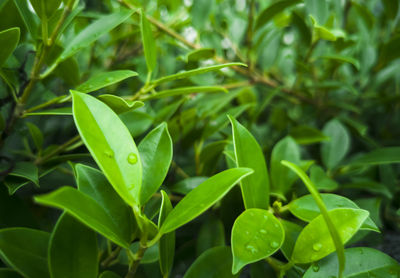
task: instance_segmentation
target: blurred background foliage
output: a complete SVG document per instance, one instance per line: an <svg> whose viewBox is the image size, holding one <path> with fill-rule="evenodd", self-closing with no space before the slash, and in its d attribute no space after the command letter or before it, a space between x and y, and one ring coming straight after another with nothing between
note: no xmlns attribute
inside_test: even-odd
<svg viewBox="0 0 400 278"><path fill-rule="evenodd" d="M69 163L83 162L94 165L77 134L70 112L69 90L77 88L89 78L108 71L133 70L139 75L116 83L110 81L93 95L112 94L127 100L143 100L144 107L119 114L137 143L153 127L166 120L174 143L173 164L163 188L171 193L175 202L207 177L232 165L232 137L227 114L235 116L250 130L262 147L270 169L274 198L284 204L306 192L299 181L276 165L283 158L311 168L311 178L318 182L321 191L332 192L348 197L367 210L384 233L368 238L367 232L353 241L362 240L368 245L381 248L399 260L399 251L386 246L399 246L400 200L398 164L388 164L400 160L400 60L400 30L399 1L395 0L291 0L273 1L245 0L146 0L95 0L77 1L72 12L73 16L55 42L40 68L41 76L35 83L20 115L14 115L16 105L12 96L20 97L32 78L31 74L36 52L43 46L43 32L37 12L24 0L0 0L0 31L15 27L21 28L19 42L12 55L1 61L0 101L1 157L2 185L0 189L0 227L25 226L50 231L58 215L55 211L33 204L32 195L75 183ZM174 274L184 273L196 257L208 248L226 243L234 220L243 209L239 191L233 191L215 208L178 232ZM154 34L157 57L151 76L153 80L185 70L231 62L244 62L248 67L235 66L161 84L152 90L143 93L148 77L148 69L143 51L138 8L142 8ZM132 9L136 11L128 19L61 62L55 62L68 44L91 23L122 9ZM157 92L190 86L192 90L169 97L157 97ZM49 19L48 29L52 31L68 1L64 1ZM159 275L151 260L140 270L151 278ZM146 210L149 215L156 213L161 199L156 195ZM206 89L197 86L219 86L219 91L201 94ZM252 270L251 277L260 277L256 270Z"/></svg>

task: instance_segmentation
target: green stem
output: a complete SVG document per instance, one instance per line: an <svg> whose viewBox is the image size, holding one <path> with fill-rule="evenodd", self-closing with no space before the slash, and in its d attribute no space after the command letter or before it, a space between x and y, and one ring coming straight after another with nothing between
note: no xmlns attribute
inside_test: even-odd
<svg viewBox="0 0 400 278"><path fill-rule="evenodd" d="M299 176L306 186L308 190L311 194L317 204L326 223L330 233L335 246L339 263L339 273L338 277L341 278L343 277L343 273L345 266L345 256L343 243L339 234L336 228L331 219L327 209L318 191L312 182L302 169L296 165L288 161L284 160L280 163L287 167L293 171Z"/></svg>
<svg viewBox="0 0 400 278"><path fill-rule="evenodd" d="M81 136L77 135L76 136L72 138L52 151L46 155L42 157L38 157L35 161L35 164L38 165L42 164L47 161L54 156L58 154L74 143L80 139L80 137Z"/></svg>
<svg viewBox="0 0 400 278"><path fill-rule="evenodd" d="M132 278L134 277L141 260L143 258L144 254L147 249L147 246L143 246L141 243L139 249L137 253L135 253L134 258L131 263L129 267L129 270L125 277L126 278Z"/></svg>

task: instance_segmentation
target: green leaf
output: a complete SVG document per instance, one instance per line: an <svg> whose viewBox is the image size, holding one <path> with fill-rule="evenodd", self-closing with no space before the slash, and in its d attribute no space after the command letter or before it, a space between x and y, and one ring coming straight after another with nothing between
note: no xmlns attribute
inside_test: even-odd
<svg viewBox="0 0 400 278"><path fill-rule="evenodd" d="M279 219L284 229L285 233L284 242L281 247L281 250L284 255L288 260L291 258L294 248L297 239L303 228L303 227L293 222L288 221L283 219Z"/></svg>
<svg viewBox="0 0 400 278"><path fill-rule="evenodd" d="M10 174L8 175L11 176L21 178L28 180L32 182L37 186L39 186L38 168L37 167L33 162L17 162L14 168Z"/></svg>
<svg viewBox="0 0 400 278"><path fill-rule="evenodd" d="M300 0L283 0L274 3L270 5L260 13L260 14L257 18L255 25L256 30L263 26L267 23L276 15L282 12L287 8L300 2L302 1Z"/></svg>
<svg viewBox="0 0 400 278"><path fill-rule="evenodd" d="M42 20L46 20L51 17L54 13L59 7L62 1L63 0L29 0L36 13Z"/></svg>
<svg viewBox="0 0 400 278"><path fill-rule="evenodd" d="M289 208L290 212L298 218L304 221L309 222L316 218L320 213L318 206L314 200L311 195L307 195L293 201L289 204ZM339 195L326 193L321 195L321 197L328 210L339 208L348 208L361 209L354 202L347 198ZM370 230L379 232L379 229L369 216L362 225L359 229Z"/></svg>
<svg viewBox="0 0 400 278"><path fill-rule="evenodd" d="M160 234L164 234L172 231L192 220L205 211L229 192L230 189L243 178L253 173L253 170L246 168L235 168L226 170L215 175L205 181L190 192L184 197L168 215L160 229Z"/></svg>
<svg viewBox="0 0 400 278"><path fill-rule="evenodd" d="M191 191L195 188L200 184L206 180L207 180L207 177L197 176L195 177L191 177L183 180L177 183L170 187L168 188L173 192L178 193L184 195L188 194Z"/></svg>
<svg viewBox="0 0 400 278"><path fill-rule="evenodd" d="M276 219L274 215L266 210L258 209L246 209L235 221L232 229L231 244L233 259L232 273L235 274L239 272L245 265L267 258L276 252L283 244L285 235L283 227L280 222Z"/></svg>
<svg viewBox="0 0 400 278"><path fill-rule="evenodd" d="M154 81L152 81L152 84L156 86L162 83L172 81L179 79L188 78L188 77L213 71L216 71L223 68L228 67L239 66L243 66L247 67L247 65L242 63L227 63L225 64L215 65L211 66L203 67L187 71L180 72L175 74L163 77L158 79Z"/></svg>
<svg viewBox="0 0 400 278"><path fill-rule="evenodd" d="M90 167L82 164L77 164L75 167L76 179L78 187L78 190L94 199L103 209L114 224L114 227L118 227L119 233L126 242L130 241L137 228L132 210L121 198L115 191L102 173L96 169Z"/></svg>
<svg viewBox="0 0 400 278"><path fill-rule="evenodd" d="M400 277L400 266L398 262L389 256L375 249L364 247L357 247L355 248L350 248L345 250L346 260L346 267L343 274L343 278L357 278L370 277L389 278ZM306 278L335 277L338 264L336 256L331 255L322 260L315 265L310 267L305 273L303 277Z"/></svg>
<svg viewBox="0 0 400 278"><path fill-rule="evenodd" d="M315 184L318 190L321 190L332 191L338 188L338 183L334 180L327 176L327 175L321 166L313 165L310 170L310 177L311 181Z"/></svg>
<svg viewBox="0 0 400 278"><path fill-rule="evenodd" d="M319 23L324 24L327 20L329 15L328 4L326 1L314 0L305 0L305 6L308 13L309 14L315 17Z"/></svg>
<svg viewBox="0 0 400 278"><path fill-rule="evenodd" d="M196 62L200 60L204 60L212 58L215 56L215 49L211 48L202 48L200 49L196 49L190 52L186 55L186 61L189 62Z"/></svg>
<svg viewBox="0 0 400 278"><path fill-rule="evenodd" d="M43 135L41 131L35 124L28 122L26 124L28 128L34 144L38 150L41 150L43 145L43 141L44 141Z"/></svg>
<svg viewBox="0 0 400 278"><path fill-rule="evenodd" d="M121 230L121 228L116 226L113 219L108 215L104 208L93 199L87 195L71 187L61 187L61 188L48 194L37 196L35 197L35 201L41 204L58 208L66 211L78 219L83 223L112 241L124 248L129 248L130 238L126 238L126 236Z"/></svg>
<svg viewBox="0 0 400 278"><path fill-rule="evenodd" d="M90 45L97 40L103 35L107 33L123 22L127 19L132 15L133 11L124 9L117 12L107 15L103 16L99 19L92 23L83 30L67 44L63 52L58 60L60 62L67 59L73 55L81 49L86 47Z"/></svg>
<svg viewBox="0 0 400 278"><path fill-rule="evenodd" d="M130 206L136 206L139 202L139 197L142 180L142 166L138 150L127 128L115 113L104 103L89 95L81 93L75 91L71 91L73 99L73 111L75 123L83 141L98 165L116 191Z"/></svg>
<svg viewBox="0 0 400 278"><path fill-rule="evenodd" d="M121 278L120 276L111 271L106 271L102 273L99 277L100 278Z"/></svg>
<svg viewBox="0 0 400 278"><path fill-rule="evenodd" d="M331 138L331 141L323 142L321 146L321 150L322 160L325 166L330 170L336 167L342 160L346 155L349 149L350 145L350 137L346 129L339 121L334 119L330 121L325 125L323 129L323 133Z"/></svg>
<svg viewBox="0 0 400 278"><path fill-rule="evenodd" d="M241 181L241 186L243 201L246 209L251 208L257 208L268 209L269 203L269 179L266 164L262 150L257 141L248 130L235 119L228 115L232 125L233 142L237 167L247 167L253 169L254 173Z"/></svg>
<svg viewBox="0 0 400 278"><path fill-rule="evenodd" d="M140 262L142 264L151 264L156 262L159 258L159 249L158 244L155 244L147 248L146 251L143 256ZM128 265L130 264L130 261L126 253L127 252L120 252L118 258L118 262L119 264ZM140 245L139 241L135 241L137 242L132 243L130 247L130 249L133 254L138 252Z"/></svg>
<svg viewBox="0 0 400 278"><path fill-rule="evenodd" d="M276 192L285 195L290 189L293 184L297 178L297 176L285 166L281 164L281 160L286 160L298 165L300 164L300 150L294 139L288 136L278 142L274 147L271 154L271 171L270 171L272 186Z"/></svg>
<svg viewBox="0 0 400 278"><path fill-rule="evenodd" d="M4 268L0 268L0 278L20 278L24 277L22 276L15 271L11 269Z"/></svg>
<svg viewBox="0 0 400 278"><path fill-rule="evenodd" d="M37 39L38 22L39 20L37 16L32 12L31 11L28 5L28 0L23 0L25 1L14 1L15 6L16 6L21 17L26 27L33 39Z"/></svg>
<svg viewBox="0 0 400 278"><path fill-rule="evenodd" d="M383 0L382 2L384 6L385 10L385 12L390 18L394 20L396 18L398 11L399 7L399 3L396 1L387 0Z"/></svg>
<svg viewBox="0 0 400 278"><path fill-rule="evenodd" d="M95 232L89 229L74 218L66 213L63 213L60 217L53 231L50 239L49 254L49 267L52 278L67 278L71 277L78 278L96 278L98 274L98 257L97 237Z"/></svg>
<svg viewBox="0 0 400 278"><path fill-rule="evenodd" d="M324 141L328 141L330 138L328 137L320 131L319 130L309 126L301 125L303 126L298 126L294 128L290 131L290 136L294 138L297 144L300 144L305 145L312 144Z"/></svg>
<svg viewBox="0 0 400 278"><path fill-rule="evenodd" d="M168 275L171 271L173 265L175 249L175 232L171 232L164 235L160 238L159 245L159 260L161 273L168 278ZM158 222L158 227L160 228L167 216L173 208L171 203L166 192L162 190L161 192L162 196L162 200L159 217Z"/></svg>
<svg viewBox="0 0 400 278"><path fill-rule="evenodd" d="M83 93L87 93L92 92L119 82L128 78L137 76L138 74L136 72L128 70L115 70L117 71L102 72L97 74L90 78L86 81L78 86L76 90L81 92Z"/></svg>
<svg viewBox="0 0 400 278"><path fill-rule="evenodd" d="M140 143L138 147L141 159L143 170L143 180L140 195L140 204L144 205L158 189L163 182L168 172L172 160L173 148L173 144L166 123L162 123L150 132Z"/></svg>
<svg viewBox="0 0 400 278"><path fill-rule="evenodd" d="M323 56L318 57L320 58L327 59L336 61L342 63L348 63L354 66L356 68L354 69L360 70L360 65L359 61L352 57L343 55L325 55Z"/></svg>
<svg viewBox="0 0 400 278"><path fill-rule="evenodd" d="M173 96L184 95L199 93L214 93L223 92L227 93L229 91L223 87L219 86L194 86L192 87L183 87L179 88L160 91L154 94L144 98L145 100L156 99Z"/></svg>
<svg viewBox="0 0 400 278"><path fill-rule="evenodd" d="M225 246L218 246L208 250L200 255L187 271L184 276L184 278L231 278L238 277L238 275L233 275L231 271L232 267L232 256L230 248Z"/></svg>
<svg viewBox="0 0 400 278"><path fill-rule="evenodd" d="M224 226L221 220L215 217L210 217L202 224L200 229L198 233L196 247L196 255L200 255L207 250L214 247L219 246L225 246L225 231Z"/></svg>
<svg viewBox="0 0 400 278"><path fill-rule="evenodd" d="M151 28L151 26L147 19L146 15L143 10L141 10L140 15L141 21L140 26L142 41L148 72L153 72L156 66L157 62L157 57L156 44Z"/></svg>
<svg viewBox="0 0 400 278"><path fill-rule="evenodd" d="M49 275L47 263L47 255L49 240L49 233L37 230L25 228L8 228L0 230L0 257L5 263L9 265L19 273L25 277L34 278L43 278L50 277Z"/></svg>
<svg viewBox="0 0 400 278"><path fill-rule="evenodd" d="M387 148L382 148L376 149L370 152L360 156L350 162L349 165L362 166L376 165L396 163L400 163L400 147L385 147Z"/></svg>
<svg viewBox="0 0 400 278"><path fill-rule="evenodd" d="M15 27L0 32L0 46L1 44L0 53L0 69L6 61L11 55L14 51L18 44L20 37L20 29L16 27Z"/></svg>
<svg viewBox="0 0 400 278"><path fill-rule="evenodd" d="M144 103L140 101L132 101L126 100L118 96L107 94L103 94L98 97L101 101L108 105L115 113L120 114L142 107Z"/></svg>
<svg viewBox="0 0 400 278"><path fill-rule="evenodd" d="M335 246L329 232L328 228L322 215L319 215L310 222L302 231L298 238L292 255L292 259L294 263L310 263L321 259L335 251ZM346 243L359 229L364 221L368 218L369 212L361 209L341 208L337 208L328 212L332 221L338 232L343 243Z"/></svg>

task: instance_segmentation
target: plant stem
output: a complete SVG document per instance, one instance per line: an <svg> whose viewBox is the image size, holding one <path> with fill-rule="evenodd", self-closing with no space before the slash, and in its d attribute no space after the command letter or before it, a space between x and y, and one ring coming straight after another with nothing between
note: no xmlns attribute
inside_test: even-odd
<svg viewBox="0 0 400 278"><path fill-rule="evenodd" d="M142 243L140 243L138 252L136 253L132 262L129 267L129 270L125 277L126 278L132 278L134 277L141 260L143 258L144 254L147 249L147 246L143 246Z"/></svg>
<svg viewBox="0 0 400 278"><path fill-rule="evenodd" d="M117 246L109 255L108 257L104 259L101 263L101 266L105 268L105 267L109 266L112 261L117 257L120 252L122 248L119 246Z"/></svg>
<svg viewBox="0 0 400 278"><path fill-rule="evenodd" d="M46 155L42 157L38 157L35 161L34 163L37 165L42 164L54 156L61 152L74 143L80 139L80 135L77 135L75 136L69 140L52 151Z"/></svg>

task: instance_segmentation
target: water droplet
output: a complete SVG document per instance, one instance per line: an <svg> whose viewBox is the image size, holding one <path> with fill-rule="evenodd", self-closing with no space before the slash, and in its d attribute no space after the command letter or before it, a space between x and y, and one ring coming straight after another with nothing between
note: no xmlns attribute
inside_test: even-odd
<svg viewBox="0 0 400 278"><path fill-rule="evenodd" d="M315 261L319 259L319 256L317 254L313 254L312 256L311 254L311 261Z"/></svg>
<svg viewBox="0 0 400 278"><path fill-rule="evenodd" d="M259 232L263 234L267 234L267 231L264 229L260 229Z"/></svg>
<svg viewBox="0 0 400 278"><path fill-rule="evenodd" d="M278 228L279 226L276 222L274 225L275 228Z"/></svg>
<svg viewBox="0 0 400 278"><path fill-rule="evenodd" d="M134 153L130 153L127 158L129 164L136 164L138 159L137 160L137 155Z"/></svg>
<svg viewBox="0 0 400 278"><path fill-rule="evenodd" d="M274 241L270 243L270 245L272 248L276 248L279 247L279 243L275 241Z"/></svg>
<svg viewBox="0 0 400 278"><path fill-rule="evenodd" d="M320 243L314 243L313 246L313 250L316 251L320 251L322 247L322 244Z"/></svg>
<svg viewBox="0 0 400 278"><path fill-rule="evenodd" d="M254 253L258 252L257 248L251 245L247 245L246 248L248 250L252 253L254 254Z"/></svg>
<svg viewBox="0 0 400 278"><path fill-rule="evenodd" d="M110 82L114 81L114 78L110 77L108 77L107 79L106 77L106 82Z"/></svg>
<svg viewBox="0 0 400 278"><path fill-rule="evenodd" d="M104 153L104 155L110 158L113 158L114 156L114 152L113 151L109 149L110 150L105 150Z"/></svg>
<svg viewBox="0 0 400 278"><path fill-rule="evenodd" d="M265 215L262 217L266 220L268 220L268 216L266 215Z"/></svg>
<svg viewBox="0 0 400 278"><path fill-rule="evenodd" d="M312 266L312 268L314 272L318 272L320 268L319 265L315 264Z"/></svg>

